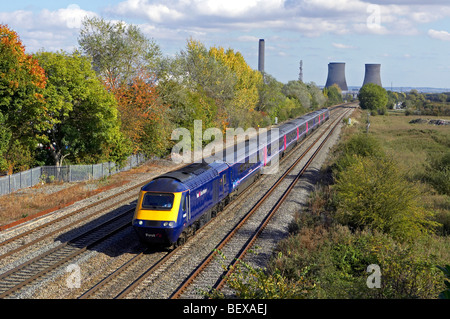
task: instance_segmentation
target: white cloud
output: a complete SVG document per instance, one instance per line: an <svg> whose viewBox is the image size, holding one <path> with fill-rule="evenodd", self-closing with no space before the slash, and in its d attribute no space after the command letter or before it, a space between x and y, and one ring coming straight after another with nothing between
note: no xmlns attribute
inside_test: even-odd
<svg viewBox="0 0 450 319"><path fill-rule="evenodd" d="M126 0L108 8L107 13L122 17L141 18L147 23L173 29L180 28L185 30L194 29L198 31L209 32L236 30L249 31L262 28L270 28L276 30L289 30L297 32L309 37L319 36L327 33L332 34L390 34L415 35L419 33L418 25L450 17L450 5L444 1L435 0L425 5L414 0L394 1L373 1L369 3L363 0ZM440 4L438 12L436 4Z"/></svg>
<svg viewBox="0 0 450 319"><path fill-rule="evenodd" d="M254 36L247 36L243 35L245 36L239 36L237 39L237 41L244 42L248 42L257 43L259 40L259 38Z"/></svg>
<svg viewBox="0 0 450 319"><path fill-rule="evenodd" d="M8 24L8 26L19 34L28 52L34 52L43 48L50 51L62 49L67 50L72 50L76 45L76 38L84 16L98 16L93 12L84 10L74 3L64 8L53 10L43 9L38 12L23 10L19 10L11 12L0 12L0 23Z"/></svg>
<svg viewBox="0 0 450 319"><path fill-rule="evenodd" d="M180 11L178 6L174 5L173 1L162 1L162 3L156 4L151 3L146 0L128 0L120 3L115 7L108 9L108 11L113 12L119 13L122 15L129 15L147 19L151 22L162 23L166 21L174 21L182 19L186 16L181 9Z"/></svg>
<svg viewBox="0 0 450 319"><path fill-rule="evenodd" d="M355 49L356 47L357 46L343 44L341 43L332 43L333 47L340 49Z"/></svg>
<svg viewBox="0 0 450 319"><path fill-rule="evenodd" d="M450 41L450 33L446 31L439 31L431 29L428 31L428 35L433 38L436 39L444 41Z"/></svg>

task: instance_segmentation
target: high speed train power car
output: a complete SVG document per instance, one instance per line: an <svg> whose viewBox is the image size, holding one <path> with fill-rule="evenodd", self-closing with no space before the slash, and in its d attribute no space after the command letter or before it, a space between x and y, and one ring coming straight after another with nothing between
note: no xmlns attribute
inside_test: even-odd
<svg viewBox="0 0 450 319"><path fill-rule="evenodd" d="M221 161L194 163L157 177L141 188L132 224L141 241L150 244L161 244L166 246L181 245L200 228L219 212L233 199L255 181L260 175L263 167L269 165L275 156L281 157L288 152L301 140L329 118L329 109L321 109L290 121L278 127L279 131L278 140L274 141L269 130L267 141L252 148L247 140L244 155L234 157L232 162L225 158Z"/></svg>

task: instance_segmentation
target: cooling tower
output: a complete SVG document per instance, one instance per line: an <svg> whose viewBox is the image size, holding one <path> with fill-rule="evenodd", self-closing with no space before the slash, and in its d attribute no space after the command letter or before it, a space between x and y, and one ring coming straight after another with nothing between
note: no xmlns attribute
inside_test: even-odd
<svg viewBox="0 0 450 319"><path fill-rule="evenodd" d="M381 78L380 74L381 64L365 64L365 75L363 85L364 86L365 84L372 83L382 86L381 82Z"/></svg>
<svg viewBox="0 0 450 319"><path fill-rule="evenodd" d="M264 54L265 48L265 44L264 39L260 39L259 42L259 52L258 67L258 71L263 72L264 72L264 61L265 57Z"/></svg>
<svg viewBox="0 0 450 319"><path fill-rule="evenodd" d="M328 75L325 87L329 87L333 85L333 84L337 84L343 92L344 91L348 91L348 89L345 76L345 63L341 63L333 62L328 64Z"/></svg>

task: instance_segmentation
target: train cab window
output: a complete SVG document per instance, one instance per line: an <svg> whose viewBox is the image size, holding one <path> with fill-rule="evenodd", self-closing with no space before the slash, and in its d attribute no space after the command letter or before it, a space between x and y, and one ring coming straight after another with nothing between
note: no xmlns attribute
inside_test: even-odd
<svg viewBox="0 0 450 319"><path fill-rule="evenodd" d="M173 194L165 193L162 194L158 193L153 193L149 192L144 195L144 196L142 204L142 208L144 209L159 210L169 210L172 208L174 200L174 196Z"/></svg>
<svg viewBox="0 0 450 319"><path fill-rule="evenodd" d="M186 206L187 196L185 195L184 194L181 201L182 205L181 203L182 207L182 211L186 211L187 204Z"/></svg>

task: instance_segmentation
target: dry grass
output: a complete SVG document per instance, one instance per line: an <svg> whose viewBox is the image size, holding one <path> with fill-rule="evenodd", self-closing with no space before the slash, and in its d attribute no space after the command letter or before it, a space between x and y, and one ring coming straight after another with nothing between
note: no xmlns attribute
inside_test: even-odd
<svg viewBox="0 0 450 319"><path fill-rule="evenodd" d="M67 206L77 201L87 198L107 189L117 187L129 181L119 180L107 182L102 185L92 182L85 182L73 184L58 191L49 194L45 192L45 188L56 187L58 184L38 186L23 192L17 192L0 197L0 207L1 211L0 216L0 229L7 228L5 225L17 221L23 222Z"/></svg>
<svg viewBox="0 0 450 319"><path fill-rule="evenodd" d="M0 230L7 228L12 225L29 220L67 206L77 201L81 200L110 189L121 186L131 181L138 174L144 174L156 172L162 169L168 169L168 167L162 163L151 161L136 168L110 176L110 177L98 180L75 183L64 183L58 182L35 186L35 187L18 191L14 193L0 197Z"/></svg>

